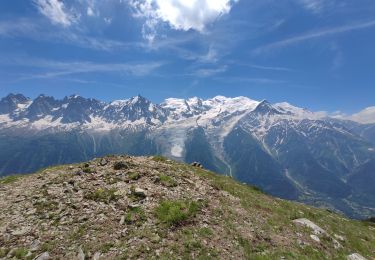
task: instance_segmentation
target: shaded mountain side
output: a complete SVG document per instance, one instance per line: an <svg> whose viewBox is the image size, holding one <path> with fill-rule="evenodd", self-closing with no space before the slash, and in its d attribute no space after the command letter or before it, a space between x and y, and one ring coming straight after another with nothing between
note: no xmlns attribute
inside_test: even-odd
<svg viewBox="0 0 375 260"><path fill-rule="evenodd" d="M250 186L238 183L231 178L212 173L206 170L158 157L109 156L80 164L59 166L25 176L10 176L0 180L0 197L5 199L0 200L0 259L169 259L173 258L192 259L344 259L348 257L361 256L371 259L375 256L375 227L373 223L350 220L331 212L271 197Z"/></svg>
<svg viewBox="0 0 375 260"><path fill-rule="evenodd" d="M374 144L375 144L375 124L369 124L367 125L359 125L355 128L352 129L368 141Z"/></svg>
<svg viewBox="0 0 375 260"><path fill-rule="evenodd" d="M306 139L293 129L288 129L288 134L277 137L283 140L283 142L275 147L269 140L274 132L270 132L265 139L265 141L269 146L274 148L277 152L277 159L279 162L289 173L296 181L307 189L313 190L320 193L324 193L330 196L341 198L350 195L350 188L338 177L336 173L328 170L319 163L314 156Z"/></svg>
<svg viewBox="0 0 375 260"><path fill-rule="evenodd" d="M370 160L370 161L363 165L357 168L354 172L348 179L348 183L352 188L357 197L365 197L367 201L364 203L370 206L374 204L375 202L375 196L373 183L375 182L375 160Z"/></svg>
<svg viewBox="0 0 375 260"><path fill-rule="evenodd" d="M185 148L186 152L184 161L188 163L196 162L200 162L205 168L218 173L224 173L228 171L228 170L224 163L214 155L212 148L208 141L205 133L203 128L199 127L193 129L189 135L185 143Z"/></svg>
<svg viewBox="0 0 375 260"><path fill-rule="evenodd" d="M291 199L297 199L299 194L298 189L288 179L284 174L282 166L275 161L259 144L252 136L240 128L236 128L224 139L224 148L232 166L235 178L241 182L250 183L257 186L268 193L284 198Z"/></svg>
<svg viewBox="0 0 375 260"><path fill-rule="evenodd" d="M157 147L149 137L147 131L134 131L136 132L117 130L104 134L73 131L41 135L35 135L30 137L10 136L12 135L0 136L0 172L5 173L30 173L45 167L61 164L82 162L97 157L104 156L110 154L122 154L124 153L132 155L150 155L157 154Z"/></svg>

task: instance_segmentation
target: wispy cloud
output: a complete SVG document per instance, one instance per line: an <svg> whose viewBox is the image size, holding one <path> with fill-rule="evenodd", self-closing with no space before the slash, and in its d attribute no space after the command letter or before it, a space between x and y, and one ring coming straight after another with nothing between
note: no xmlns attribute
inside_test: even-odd
<svg viewBox="0 0 375 260"><path fill-rule="evenodd" d="M61 44L62 43L88 49L111 51L115 49L121 49L133 47L141 47L141 43L126 43L118 41L96 37L88 36L82 33L77 33L71 30L67 30L53 31L48 28L44 28L40 25L28 19L18 19L20 20L8 21L0 21L0 37L23 37L31 39L37 41L42 41L53 42Z"/></svg>
<svg viewBox="0 0 375 260"><path fill-rule="evenodd" d="M311 11L315 13L317 13L321 12L327 3L331 1L329 0L298 0L306 9Z"/></svg>
<svg viewBox="0 0 375 260"><path fill-rule="evenodd" d="M286 72L291 72L296 70L289 68L285 67L267 66L256 64L247 64L243 63L233 62L235 65L244 66L259 70L275 71Z"/></svg>
<svg viewBox="0 0 375 260"><path fill-rule="evenodd" d="M45 16L54 24L61 25L65 27L69 27L70 26L77 21L78 18L74 15L69 12L66 8L63 1L57 0L36 0L34 1L40 12L41 13Z"/></svg>
<svg viewBox="0 0 375 260"><path fill-rule="evenodd" d="M285 47L296 44L301 42L319 38L324 37L330 36L342 33L358 30L367 29L365 28L375 27L375 20L360 23L356 23L348 25L330 28L323 29L316 31L314 31L304 34L285 39L275 42L257 48L252 52L255 54L259 54L268 51Z"/></svg>
<svg viewBox="0 0 375 260"><path fill-rule="evenodd" d="M332 70L337 70L341 68L343 66L344 62L344 55L341 49L337 44L333 43L330 48L334 55L332 62Z"/></svg>
<svg viewBox="0 0 375 260"><path fill-rule="evenodd" d="M31 35L36 33L37 29L37 28L34 23L26 19L18 19L20 20L12 21L0 21L0 36L7 37L13 37L21 35Z"/></svg>
<svg viewBox="0 0 375 260"><path fill-rule="evenodd" d="M193 74L194 76L203 77L212 77L212 76L226 72L228 68L226 65L221 66L216 68L203 68L196 70Z"/></svg>
<svg viewBox="0 0 375 260"><path fill-rule="evenodd" d="M243 83L262 84L278 84L287 83L287 81L283 80L268 78L247 77L245 77L229 76L227 77L216 77L215 79L226 82L233 83L239 83L239 82Z"/></svg>
<svg viewBox="0 0 375 260"><path fill-rule="evenodd" d="M21 81L35 79L44 79L57 78L69 75L93 73L122 73L125 75L129 75L137 77L149 75L166 63L156 61L152 62L138 63L133 62L125 63L98 63L83 61L64 62L49 60L27 58L19 59L21 58L16 59L8 59L0 60L0 63L14 66L29 67L35 69L41 70L41 72L25 75L18 77L17 81Z"/></svg>

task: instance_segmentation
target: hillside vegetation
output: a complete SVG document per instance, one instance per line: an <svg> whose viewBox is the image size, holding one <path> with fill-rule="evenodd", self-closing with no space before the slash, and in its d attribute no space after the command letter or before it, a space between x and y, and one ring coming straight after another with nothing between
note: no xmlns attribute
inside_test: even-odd
<svg viewBox="0 0 375 260"><path fill-rule="evenodd" d="M357 259L361 256L372 260L375 256L375 225L370 222L350 220L327 210L314 208L272 197L251 186L241 184L228 177L215 174L200 168L157 157L108 156L81 164L58 166L25 176L13 176L0 179L0 259L198 259Z"/></svg>

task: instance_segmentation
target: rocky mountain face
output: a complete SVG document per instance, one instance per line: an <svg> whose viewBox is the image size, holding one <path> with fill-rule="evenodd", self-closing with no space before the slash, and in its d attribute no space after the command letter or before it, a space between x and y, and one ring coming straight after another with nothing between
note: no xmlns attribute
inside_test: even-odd
<svg viewBox="0 0 375 260"><path fill-rule="evenodd" d="M109 156L78 164L58 166L23 176L11 176L0 179L0 198L0 216L0 259L206 259L373 259L375 255L375 225L371 222L350 220L333 212L271 197L252 186L241 184L229 177L213 173L203 169L160 157ZM202 131L198 130L195 138L203 138Z"/></svg>
<svg viewBox="0 0 375 260"><path fill-rule="evenodd" d="M351 121L328 118L320 113L316 113L284 103L272 104L266 101L256 101L245 97L229 98L220 96L206 100L192 98L187 100L171 98L160 104L154 104L142 96L107 103L74 95L60 100L42 95L33 100L20 95L11 94L0 100L0 175L31 172L51 165L80 162L109 154L149 155L160 154L176 160L188 162L199 161L208 169L230 176L242 182L253 184L272 195L337 210L355 218L369 217L375 214L375 199L370 190L375 186L374 177L375 148L374 125L363 125Z"/></svg>

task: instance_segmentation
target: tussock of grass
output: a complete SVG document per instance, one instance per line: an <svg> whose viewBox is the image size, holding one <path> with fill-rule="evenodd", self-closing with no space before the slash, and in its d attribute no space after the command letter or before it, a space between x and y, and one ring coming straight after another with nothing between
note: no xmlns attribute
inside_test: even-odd
<svg viewBox="0 0 375 260"><path fill-rule="evenodd" d="M17 248L17 249L13 251L12 256L16 258L17 259L25 259L26 255L28 254L28 250L24 248Z"/></svg>
<svg viewBox="0 0 375 260"><path fill-rule="evenodd" d="M168 159L162 156L153 156L152 160L156 161L157 162L164 162Z"/></svg>
<svg viewBox="0 0 375 260"><path fill-rule="evenodd" d="M85 193L85 198L88 199L93 200L98 202L102 202L109 203L112 201L114 201L118 200L119 196L115 194L118 191L115 189L106 189L100 188L94 192L90 192L86 194Z"/></svg>
<svg viewBox="0 0 375 260"><path fill-rule="evenodd" d="M129 178L129 179L133 180L137 180L141 178L141 175L137 172L131 172L131 174L130 172L128 176Z"/></svg>
<svg viewBox="0 0 375 260"><path fill-rule="evenodd" d="M81 170L85 173L93 173L96 171L94 170L89 167L85 167Z"/></svg>
<svg viewBox="0 0 375 260"><path fill-rule="evenodd" d="M0 184L7 184L15 182L19 180L20 176L11 175L13 176L8 176L0 179Z"/></svg>
<svg viewBox="0 0 375 260"><path fill-rule="evenodd" d="M130 211L126 214L125 219L125 223L129 225L133 224L140 225L146 220L146 216L144 210L140 208L132 208L134 209L130 209Z"/></svg>
<svg viewBox="0 0 375 260"><path fill-rule="evenodd" d="M2 258L6 257L10 250L9 249L1 248L0 249L0 258Z"/></svg>
<svg viewBox="0 0 375 260"><path fill-rule="evenodd" d="M170 226L176 226L193 217L198 213L200 206L196 201L167 200L162 202L156 209L156 215L159 220L160 221Z"/></svg>
<svg viewBox="0 0 375 260"><path fill-rule="evenodd" d="M177 183L172 177L162 174L158 177L160 177L160 183L165 186L168 187L176 187L177 185Z"/></svg>

